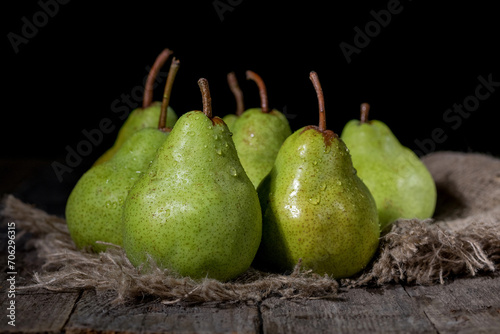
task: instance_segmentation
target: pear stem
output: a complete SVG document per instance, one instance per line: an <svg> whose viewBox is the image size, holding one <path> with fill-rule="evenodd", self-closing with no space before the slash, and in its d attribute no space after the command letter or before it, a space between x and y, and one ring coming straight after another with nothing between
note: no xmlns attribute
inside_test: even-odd
<svg viewBox="0 0 500 334"><path fill-rule="evenodd" d="M227 78L229 86L229 87L234 96L236 100L237 107L236 108L236 115L239 116L244 112L244 105L243 94L239 86L236 76L234 72L231 72L227 74Z"/></svg>
<svg viewBox="0 0 500 334"><path fill-rule="evenodd" d="M265 84L261 77L253 71L247 70L246 73L246 78L255 82L257 85L259 89L259 93L261 102L261 108L262 112L267 113L269 112L268 101L267 93Z"/></svg>
<svg viewBox="0 0 500 334"><path fill-rule="evenodd" d="M320 82L317 74L315 71L311 71L309 77L312 82L317 95L319 107L319 125L318 129L322 132L326 131L326 119L324 101L324 97Z"/></svg>
<svg viewBox="0 0 500 334"><path fill-rule="evenodd" d="M176 75L180 65L180 61L174 57L171 63L164 91L159 121L159 130L166 132L170 132L172 130L166 126L167 120L167 107L168 109L173 83Z"/></svg>
<svg viewBox="0 0 500 334"><path fill-rule="evenodd" d="M161 68L173 52L168 49L164 49L157 57L148 75L143 96L143 103L142 107L145 108L149 107L153 101L153 89L156 78Z"/></svg>
<svg viewBox="0 0 500 334"><path fill-rule="evenodd" d="M360 117L360 122L361 124L366 123L368 123L368 118L370 107L371 106L367 103L362 103L360 107L361 112Z"/></svg>
<svg viewBox="0 0 500 334"><path fill-rule="evenodd" d="M203 108L203 112L208 118L212 119L212 114L211 97L208 83L207 79L203 78L198 79L198 84L200 88L202 94Z"/></svg>

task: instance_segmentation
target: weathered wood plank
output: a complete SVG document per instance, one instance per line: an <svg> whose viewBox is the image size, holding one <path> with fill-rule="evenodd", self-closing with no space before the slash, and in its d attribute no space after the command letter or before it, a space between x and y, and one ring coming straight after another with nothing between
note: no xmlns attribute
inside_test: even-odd
<svg viewBox="0 0 500 334"><path fill-rule="evenodd" d="M455 280L447 284L432 286L424 286L405 287L408 294L418 303L419 307L426 315L440 333L500 333L500 274L493 277L481 277Z"/></svg>
<svg viewBox="0 0 500 334"><path fill-rule="evenodd" d="M75 293L17 294L14 299L7 298L5 294L0 303L1 316L0 327L0 333L60 333L68 319L75 303L80 293L76 292ZM15 307L14 314L15 326L12 326L7 323L13 319L7 317L11 311L7 309L10 305L11 300L15 300Z"/></svg>
<svg viewBox="0 0 500 334"><path fill-rule="evenodd" d="M262 304L262 316L264 333L360 333L432 333L436 331L423 312L419 311L418 308L401 286L397 285L378 289L351 289L339 295L341 300L335 301L315 300L304 302L294 302L275 298L266 300Z"/></svg>
<svg viewBox="0 0 500 334"><path fill-rule="evenodd" d="M162 304L158 301L144 301L130 305L113 306L109 304L109 297L102 295L97 295L92 291L86 291L78 303L68 323L65 327L66 333L99 333L103 332L124 333L157 333L161 332L180 333L259 333L259 313L257 306L235 306L221 307L193 306L187 307Z"/></svg>

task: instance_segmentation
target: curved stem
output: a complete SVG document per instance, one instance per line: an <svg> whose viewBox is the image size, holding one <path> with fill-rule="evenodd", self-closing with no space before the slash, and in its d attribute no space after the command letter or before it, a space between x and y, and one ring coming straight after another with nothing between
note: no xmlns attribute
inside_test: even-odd
<svg viewBox="0 0 500 334"><path fill-rule="evenodd" d="M312 82L316 92L318 100L319 108L319 130L322 132L326 131L326 118L325 114L324 97L317 73L315 71L311 71L309 77Z"/></svg>
<svg viewBox="0 0 500 334"><path fill-rule="evenodd" d="M261 106L262 112L267 113L269 112L268 101L267 93L265 84L261 77L259 75L252 71L248 70L247 72L246 70L246 78L253 81L258 85L260 98L261 102Z"/></svg>
<svg viewBox="0 0 500 334"><path fill-rule="evenodd" d="M227 76L228 83L231 91L235 97L237 106L236 107L236 115L239 116L244 112L244 107L243 94L239 86L236 76L234 72L230 72Z"/></svg>
<svg viewBox="0 0 500 334"><path fill-rule="evenodd" d="M160 116L159 123L159 129L166 132L172 129L167 128L166 124L167 118L167 109L169 104L171 92L174 80L180 65L180 61L174 57L171 63L166 83L164 90L163 100L162 100Z"/></svg>
<svg viewBox="0 0 500 334"><path fill-rule="evenodd" d="M164 64L173 52L168 49L164 49L157 57L154 63L149 72L146 83L143 98L143 103L142 107L145 108L151 105L153 101L153 91L154 83L158 74L160 69Z"/></svg>
<svg viewBox="0 0 500 334"><path fill-rule="evenodd" d="M361 124L366 123L368 123L368 118L370 107L371 106L367 103L362 103L360 109L361 109L360 122Z"/></svg>
<svg viewBox="0 0 500 334"><path fill-rule="evenodd" d="M198 80L198 84L200 88L202 94L203 108L203 113L212 120L212 114L211 99L208 82L206 78L201 78Z"/></svg>

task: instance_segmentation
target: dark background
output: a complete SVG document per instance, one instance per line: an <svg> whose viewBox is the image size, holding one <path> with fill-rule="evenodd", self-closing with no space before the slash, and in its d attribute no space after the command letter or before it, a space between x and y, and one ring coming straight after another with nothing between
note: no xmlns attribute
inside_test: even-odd
<svg viewBox="0 0 500 334"><path fill-rule="evenodd" d="M359 105L363 102L371 103L371 117L386 122L403 144L414 150L424 151L417 142L427 142L427 152L447 150L479 152L500 156L497 116L499 112L500 86L454 130L443 118L444 112L475 93L479 75L500 83L498 35L500 31L497 11L494 6L468 3L439 4L419 1L400 1L400 13L391 15L391 21L348 63L339 46L343 42L354 45L355 27L365 30L365 24L375 20L371 13L386 9L391 1L350 2L318 5L313 1L281 4L246 0L192 2L137 2L112 5L72 1L51 8L52 16L41 22L37 32L15 52L8 38L9 33L21 34L26 21L33 23L43 9L40 3L55 3L43 0L4 4L2 12L3 30L2 148L1 153L3 173L3 192L17 192L23 199L35 202L49 211L61 214L64 200L76 181L113 142L122 122L112 110L111 103L141 84L158 53L169 47L181 62L170 104L179 116L190 110L202 108L197 79L207 77L211 89L214 114L221 116L235 111L235 103L226 81L226 73L236 71L248 107L259 106L257 86L245 80L245 71L250 69L260 74L266 82L270 106L286 112L293 130L318 122L316 96L308 77L310 70L318 72L325 95L328 127L339 134L348 120L359 117ZM98 144L59 182L51 166L54 161L65 163L68 147L75 149L86 138L81 131L97 129L102 118L110 118L117 127ZM447 140L429 144L434 129L442 129ZM155 91L155 100L160 100L163 86ZM34 170L38 182L34 187L30 174ZM226 3L230 9L221 8Z"/></svg>

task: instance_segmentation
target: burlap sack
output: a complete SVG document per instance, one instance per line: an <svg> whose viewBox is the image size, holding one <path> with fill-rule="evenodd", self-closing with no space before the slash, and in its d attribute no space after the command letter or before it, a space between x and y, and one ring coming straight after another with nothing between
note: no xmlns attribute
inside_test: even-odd
<svg viewBox="0 0 500 334"><path fill-rule="evenodd" d="M110 247L108 251L100 254L87 253L76 250L68 232L64 219L46 213L11 196L4 198L2 214L8 219L16 222L17 228L31 233L33 242L44 265L33 277L33 283L23 288L29 289L42 287L51 290L94 289L98 291L114 291L114 302L122 302L146 295L161 298L164 303L191 302L257 302L272 296L287 298L335 298L340 287L353 287L388 284L396 282L423 284L443 284L449 279L460 276L472 276L497 270L500 266L500 159L483 154L450 152L437 152L422 158L434 177L438 190L438 202L434 218L422 221L414 219L396 221L389 232L382 236L378 252L365 271L354 277L338 281L326 276L321 276L302 270L299 262L292 273L280 275L256 271L252 268L233 281L224 283L209 279L198 281L176 276L167 270L158 269L148 273L142 273L130 264L120 247Z"/></svg>

